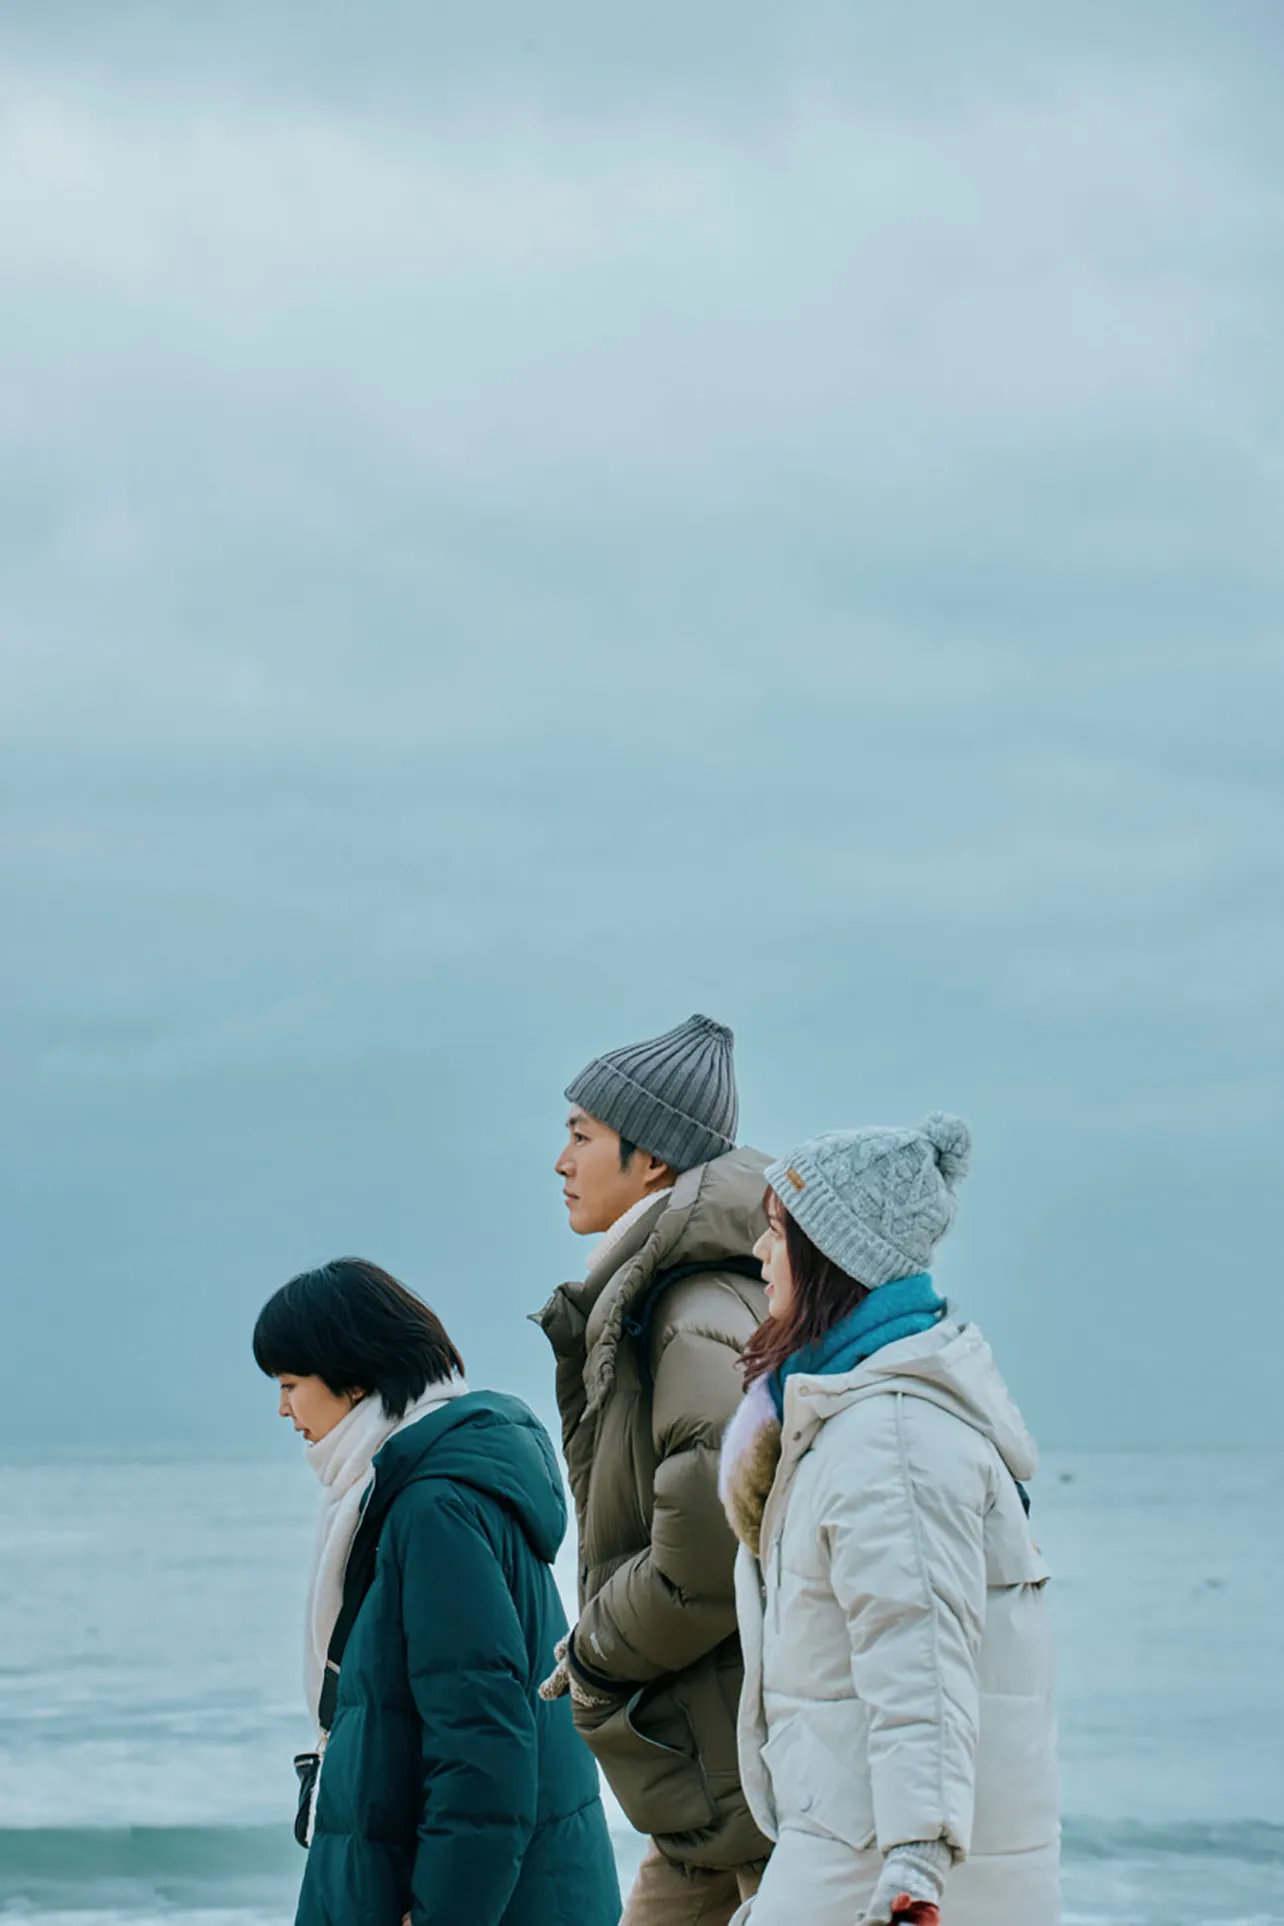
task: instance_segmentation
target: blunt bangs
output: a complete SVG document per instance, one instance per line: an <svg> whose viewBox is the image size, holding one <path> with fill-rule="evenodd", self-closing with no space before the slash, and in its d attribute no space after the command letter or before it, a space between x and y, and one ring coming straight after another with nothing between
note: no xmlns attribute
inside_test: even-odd
<svg viewBox="0 0 1284 1926"><path fill-rule="evenodd" d="M434 1312L394 1277L364 1259L343 1258L297 1276L273 1294L260 1312L253 1334L253 1358L266 1376L317 1376L337 1395L355 1391L379 1395L389 1416L399 1419L430 1385L463 1373L463 1360Z"/></svg>

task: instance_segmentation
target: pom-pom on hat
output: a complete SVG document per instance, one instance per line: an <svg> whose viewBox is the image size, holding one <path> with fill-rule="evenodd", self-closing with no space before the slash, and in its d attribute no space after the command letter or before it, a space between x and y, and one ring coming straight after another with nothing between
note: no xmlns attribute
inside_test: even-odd
<svg viewBox="0 0 1284 1926"><path fill-rule="evenodd" d="M829 1133L811 1140L769 1168L765 1176L788 1212L824 1254L869 1289L929 1269L935 1246L953 1223L956 1210L955 1189L969 1168L971 1137L963 1120L937 1111L916 1129L880 1126Z"/></svg>

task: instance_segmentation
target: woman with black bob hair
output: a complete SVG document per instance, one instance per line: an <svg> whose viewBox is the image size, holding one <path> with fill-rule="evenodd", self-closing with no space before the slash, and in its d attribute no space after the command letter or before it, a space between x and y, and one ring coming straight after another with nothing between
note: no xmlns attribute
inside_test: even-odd
<svg viewBox="0 0 1284 1926"><path fill-rule="evenodd" d="M532 1413L514 1397L469 1391L459 1353L434 1312L386 1271L349 1257L294 1277L263 1306L253 1336L254 1359L280 1386L280 1411L302 1435L324 1492L306 1611L305 1682L318 1748L299 1762L304 1791L296 1833L310 1848L295 1921L306 1926L616 1926L620 1898L594 1765L574 1733L568 1701L546 1702L537 1693L567 1625L550 1569L567 1525L562 1483L550 1439Z"/></svg>

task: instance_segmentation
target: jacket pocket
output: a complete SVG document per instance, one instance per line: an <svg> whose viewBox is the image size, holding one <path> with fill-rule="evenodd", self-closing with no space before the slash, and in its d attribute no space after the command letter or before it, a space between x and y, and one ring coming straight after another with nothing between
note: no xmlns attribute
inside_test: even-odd
<svg viewBox="0 0 1284 1926"><path fill-rule="evenodd" d="M812 1703L772 1724L763 1753L779 1826L827 1834L858 1852L873 1843L876 1833L868 1761L868 1716L859 1700L853 1699Z"/></svg>
<svg viewBox="0 0 1284 1926"><path fill-rule="evenodd" d="M689 1714L666 1680L657 1688L644 1688L610 1708L602 1718L577 1716L577 1726L593 1753L627 1818L637 1830L656 1835L700 1830L714 1823L715 1815Z"/></svg>
<svg viewBox="0 0 1284 1926"><path fill-rule="evenodd" d="M977 1673L981 1696L975 1775L975 1808L970 1849L977 1854L1027 1851L1047 1844L1057 1836L1059 1806L1051 1624L1045 1594L1038 1584L1022 1583L988 1593L986 1632Z"/></svg>
<svg viewBox="0 0 1284 1926"><path fill-rule="evenodd" d="M989 1694L982 1696L971 1851L976 1856L1026 1852L1048 1845L1058 1837L1060 1807L1054 1716L1049 1698Z"/></svg>

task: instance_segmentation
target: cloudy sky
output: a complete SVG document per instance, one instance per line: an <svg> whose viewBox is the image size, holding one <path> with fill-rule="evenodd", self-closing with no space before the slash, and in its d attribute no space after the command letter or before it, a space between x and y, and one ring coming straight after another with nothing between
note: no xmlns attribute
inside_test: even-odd
<svg viewBox="0 0 1284 1926"><path fill-rule="evenodd" d="M1276 0L972 7L670 1L625 13L581 0L168 5L8 0L0 30L0 795L3 1287L0 1442L276 1446L270 1396L247 1355L256 1308L294 1269L354 1249L398 1270L443 1311L477 1378L550 1402L544 1339L521 1317L583 1263L552 1178L567 1079L590 1054L706 1010L737 1028L745 1136L771 1150L836 1125L958 1109L975 1127L975 1170L937 1276L986 1327L1035 1428L1058 1445L1284 1443L1278 1380L1284 938L1284 144L1277 107L1284 27Z"/></svg>

